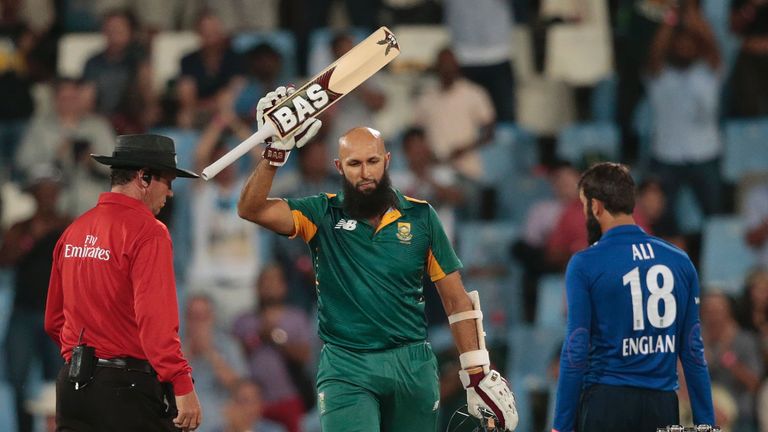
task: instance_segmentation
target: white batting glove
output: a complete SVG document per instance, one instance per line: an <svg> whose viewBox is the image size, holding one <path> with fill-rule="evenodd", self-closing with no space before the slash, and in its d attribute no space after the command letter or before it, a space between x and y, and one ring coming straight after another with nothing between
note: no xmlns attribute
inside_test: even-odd
<svg viewBox="0 0 768 432"><path fill-rule="evenodd" d="M314 118L310 118L305 121L297 130L296 132L282 140L275 136L269 140L263 153L263 157L268 160L271 165L276 166L283 166L287 161L291 151L294 147L300 148L316 135L322 125L321 120ZM258 101L256 114L258 130L262 128L265 122L264 113L295 92L295 88L291 87L280 86L273 91L268 93Z"/></svg>
<svg viewBox="0 0 768 432"><path fill-rule="evenodd" d="M481 410L486 410L492 412L498 422L498 428L503 431L513 431L518 423L518 416L514 396L510 390L506 381L496 370L490 370L487 374L484 369L470 375L465 369L459 372L461 381L467 392L467 409L469 414L477 418L483 418Z"/></svg>

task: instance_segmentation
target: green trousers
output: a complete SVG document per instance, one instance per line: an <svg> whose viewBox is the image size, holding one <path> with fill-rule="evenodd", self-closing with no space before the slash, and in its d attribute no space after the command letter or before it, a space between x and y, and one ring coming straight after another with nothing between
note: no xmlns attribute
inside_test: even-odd
<svg viewBox="0 0 768 432"><path fill-rule="evenodd" d="M387 350L372 352L359 352L349 350L327 343L321 351L318 373L318 406L320 411L322 430L329 432L435 432L437 427L439 400L437 361L428 343L422 342Z"/></svg>

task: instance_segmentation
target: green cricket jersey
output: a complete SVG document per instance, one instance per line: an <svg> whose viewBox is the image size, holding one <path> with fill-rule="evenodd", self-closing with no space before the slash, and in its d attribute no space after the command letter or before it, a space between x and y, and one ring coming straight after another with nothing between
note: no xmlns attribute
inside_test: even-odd
<svg viewBox="0 0 768 432"><path fill-rule="evenodd" d="M304 239L310 247L316 274L316 286L318 295L319 335L324 342L355 350L381 350L425 340L426 329L422 278L426 270L433 282L462 267L447 237L434 209L427 202L413 199L396 192L399 208L389 210L383 217L378 227L371 226L366 220L353 220L343 211L343 195L324 194L297 199L286 199L293 213L296 235Z"/></svg>

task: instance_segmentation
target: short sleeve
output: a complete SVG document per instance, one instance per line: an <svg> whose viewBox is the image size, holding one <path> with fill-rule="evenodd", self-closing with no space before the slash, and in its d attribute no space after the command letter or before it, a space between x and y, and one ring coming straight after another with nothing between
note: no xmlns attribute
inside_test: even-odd
<svg viewBox="0 0 768 432"><path fill-rule="evenodd" d="M462 268L462 264L456 254L449 240L434 208L430 205L429 207L428 220L430 231L430 248L427 259L427 266L430 279L434 282L439 280L451 273Z"/></svg>
<svg viewBox="0 0 768 432"><path fill-rule="evenodd" d="M292 237L301 237L305 242L309 242L317 232L317 228L325 213L328 207L329 196L326 194L300 198L286 198L285 200L288 204L292 214L294 222L295 230Z"/></svg>

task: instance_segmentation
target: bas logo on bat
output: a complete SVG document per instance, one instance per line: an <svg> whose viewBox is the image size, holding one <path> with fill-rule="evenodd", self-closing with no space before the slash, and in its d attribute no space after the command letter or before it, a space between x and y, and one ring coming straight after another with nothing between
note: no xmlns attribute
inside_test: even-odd
<svg viewBox="0 0 768 432"><path fill-rule="evenodd" d="M335 68L317 78L314 83L298 91L282 102L274 109L266 114L275 124L283 136L289 134L307 119L315 116L321 112L333 102L342 95L332 91L327 88L327 84Z"/></svg>

